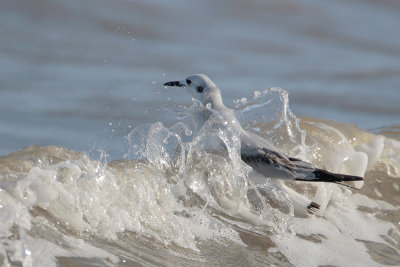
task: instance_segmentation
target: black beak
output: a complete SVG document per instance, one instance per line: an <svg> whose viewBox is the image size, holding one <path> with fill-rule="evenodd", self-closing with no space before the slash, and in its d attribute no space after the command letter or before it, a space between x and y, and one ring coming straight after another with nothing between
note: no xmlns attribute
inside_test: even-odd
<svg viewBox="0 0 400 267"><path fill-rule="evenodd" d="M163 86L173 86L182 87L187 86L179 81L171 81L163 84L165 85Z"/></svg>

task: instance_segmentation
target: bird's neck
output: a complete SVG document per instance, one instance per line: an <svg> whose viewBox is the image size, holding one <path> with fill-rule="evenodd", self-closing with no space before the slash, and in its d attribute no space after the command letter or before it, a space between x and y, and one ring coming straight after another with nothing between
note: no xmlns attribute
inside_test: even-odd
<svg viewBox="0 0 400 267"><path fill-rule="evenodd" d="M211 103L213 109L218 110L225 108L226 108L223 103L222 100L222 99L221 95L215 95L212 100Z"/></svg>
<svg viewBox="0 0 400 267"><path fill-rule="evenodd" d="M218 95L217 98L218 99L214 98L212 104L211 104L213 109L217 111L228 124L239 133L243 133L243 130L233 111L225 106L222 101L221 95Z"/></svg>
<svg viewBox="0 0 400 267"><path fill-rule="evenodd" d="M212 108L216 110L225 108L224 104L223 103L221 93L220 95L219 90L218 88L214 86L210 86L209 89L209 95L208 95Z"/></svg>

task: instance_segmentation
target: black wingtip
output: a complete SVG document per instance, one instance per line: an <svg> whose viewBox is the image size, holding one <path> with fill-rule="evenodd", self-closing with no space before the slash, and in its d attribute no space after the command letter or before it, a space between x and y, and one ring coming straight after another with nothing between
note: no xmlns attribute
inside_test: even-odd
<svg viewBox="0 0 400 267"><path fill-rule="evenodd" d="M347 187L353 189L357 189L358 191L358 188L352 186L345 183L346 182L364 181L363 177L349 175L333 173L320 169L315 169L317 170L313 171L313 176L309 177L301 178L296 178L295 180L301 181L316 182L328 182L333 183Z"/></svg>
<svg viewBox="0 0 400 267"><path fill-rule="evenodd" d="M333 173L321 169L317 169L312 173L314 173L316 180L316 181L340 183L340 182L355 181L362 181L365 179L364 178L357 176L341 174Z"/></svg>
<svg viewBox="0 0 400 267"><path fill-rule="evenodd" d="M364 181L364 178L363 177L353 176L349 176L353 179L351 180L345 180L345 179L342 181Z"/></svg>

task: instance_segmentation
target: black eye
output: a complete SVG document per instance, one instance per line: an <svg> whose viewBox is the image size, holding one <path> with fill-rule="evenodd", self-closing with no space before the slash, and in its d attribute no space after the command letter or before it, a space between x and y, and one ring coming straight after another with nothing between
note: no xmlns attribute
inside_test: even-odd
<svg viewBox="0 0 400 267"><path fill-rule="evenodd" d="M203 92L204 88L199 86L197 87L196 88L199 93Z"/></svg>
<svg viewBox="0 0 400 267"><path fill-rule="evenodd" d="M191 80L187 79L186 78L187 85L190 85L191 84Z"/></svg>

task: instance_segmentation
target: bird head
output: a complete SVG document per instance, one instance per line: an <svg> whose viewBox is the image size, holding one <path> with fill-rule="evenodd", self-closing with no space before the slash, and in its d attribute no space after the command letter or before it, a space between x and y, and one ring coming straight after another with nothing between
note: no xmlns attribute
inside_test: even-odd
<svg viewBox="0 0 400 267"><path fill-rule="evenodd" d="M189 76L183 81L173 81L165 83L164 86L170 86L185 87L194 97L200 101L205 105L210 103L214 106L220 103L222 104L222 100L220 91L216 85L204 74L194 74Z"/></svg>

